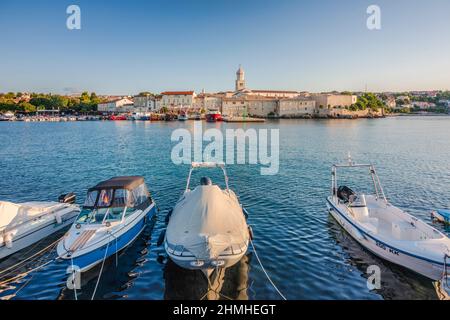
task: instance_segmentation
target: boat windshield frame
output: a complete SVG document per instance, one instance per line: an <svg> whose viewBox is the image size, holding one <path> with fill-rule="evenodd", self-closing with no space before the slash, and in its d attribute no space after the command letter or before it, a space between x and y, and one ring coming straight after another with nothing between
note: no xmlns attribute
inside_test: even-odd
<svg viewBox="0 0 450 320"><path fill-rule="evenodd" d="M221 168L224 175L225 183L227 192L229 193L228 176L225 168L225 164L224 163L210 162L192 162L191 164L191 168L190 168L187 180L185 191L186 192L189 190L192 173L194 169L199 168Z"/></svg>
<svg viewBox="0 0 450 320"><path fill-rule="evenodd" d="M144 181L140 183L136 184L131 187L118 185L109 187L110 186L104 186L100 184L97 186L89 189L88 192L85 204L83 205L83 209L93 209L125 207L137 209L141 206L147 202L152 202L151 196L149 191ZM124 193L122 196L123 201L116 202L117 199L116 196L119 190ZM111 198L106 201L100 199L102 194L108 196L108 192ZM96 192L95 201L93 197L89 197L89 195ZM87 204L88 199L94 200ZM102 201L101 205L98 204Z"/></svg>
<svg viewBox="0 0 450 320"><path fill-rule="evenodd" d="M379 177L373 164L359 164L353 162L349 155L348 163L344 164L335 164L332 166L331 191L332 197L336 202L338 198L337 191L338 193L338 182L337 173L338 169L355 168L369 168L369 174L371 178L375 193L376 199L381 199L387 204L388 202L382 186Z"/></svg>

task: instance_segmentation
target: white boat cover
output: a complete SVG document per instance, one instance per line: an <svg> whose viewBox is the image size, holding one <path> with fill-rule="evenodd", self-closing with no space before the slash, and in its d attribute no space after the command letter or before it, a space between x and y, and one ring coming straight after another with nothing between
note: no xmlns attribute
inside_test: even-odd
<svg viewBox="0 0 450 320"><path fill-rule="evenodd" d="M239 246L247 242L249 237L248 229L242 209L234 192L230 190L229 192L222 190L216 185L201 185L196 187L193 191L187 191L174 208L166 233L167 241L171 246L182 246L186 249L198 259L206 259L217 258L221 252L233 245Z"/></svg>
<svg viewBox="0 0 450 320"><path fill-rule="evenodd" d="M6 228L12 228L28 221L42 215L49 213L53 213L67 206L63 203L53 202L30 202L17 204L12 202L0 201L0 231Z"/></svg>

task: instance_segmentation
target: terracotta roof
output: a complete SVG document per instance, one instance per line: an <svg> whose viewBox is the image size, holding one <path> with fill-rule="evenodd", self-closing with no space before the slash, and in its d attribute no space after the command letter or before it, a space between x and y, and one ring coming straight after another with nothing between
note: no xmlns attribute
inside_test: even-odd
<svg viewBox="0 0 450 320"><path fill-rule="evenodd" d="M99 103L100 104L105 104L112 103L122 100L126 99L132 101L132 99L128 98L114 97L112 98L110 98L103 102Z"/></svg>
<svg viewBox="0 0 450 320"><path fill-rule="evenodd" d="M194 93L194 91L165 91L167 92L162 92L161 95L193 95Z"/></svg>
<svg viewBox="0 0 450 320"><path fill-rule="evenodd" d="M269 93L294 93L298 94L300 92L294 91L288 91L272 90L251 90L251 92L262 93L266 92Z"/></svg>

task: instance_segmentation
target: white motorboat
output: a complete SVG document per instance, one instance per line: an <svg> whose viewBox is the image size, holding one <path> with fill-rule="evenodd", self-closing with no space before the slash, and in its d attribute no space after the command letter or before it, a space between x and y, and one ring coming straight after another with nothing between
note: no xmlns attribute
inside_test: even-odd
<svg viewBox="0 0 450 320"><path fill-rule="evenodd" d="M442 233L419 219L392 205L386 198L374 166L370 164L355 164L349 156L348 164L334 165L332 169L332 195L327 198L327 206L330 213L343 228L360 244L376 255L391 262L409 269L433 280L441 280L450 264L448 258L450 254L450 239ZM337 176L338 169L351 169L354 168L367 168L374 188L373 194L366 194L355 192L347 186L339 186Z"/></svg>
<svg viewBox="0 0 450 320"><path fill-rule="evenodd" d="M123 176L113 178L99 183L95 186L89 189L83 208L76 221L64 237L58 244L57 249L58 256L67 264L79 268L81 272L87 271L102 261L124 249L138 237L156 212L156 208L142 176Z"/></svg>
<svg viewBox="0 0 450 320"><path fill-rule="evenodd" d="M165 233L164 248L171 260L184 269L202 270L208 276L217 268L227 268L237 263L247 251L250 237L250 230L246 222L247 213L241 206L236 195L228 186L228 178L223 164L209 163L192 163L184 193L175 206L169 217L167 229ZM196 168L217 168L221 168L225 177L226 189L222 190L218 185L213 185L210 179L205 177L201 179L201 184L193 190L189 189L192 171Z"/></svg>
<svg viewBox="0 0 450 320"><path fill-rule="evenodd" d="M71 225L79 214L80 210L79 206L73 204L74 199L72 196L69 203L63 202L36 202L16 203L0 201L0 259L4 258L25 248Z"/></svg>

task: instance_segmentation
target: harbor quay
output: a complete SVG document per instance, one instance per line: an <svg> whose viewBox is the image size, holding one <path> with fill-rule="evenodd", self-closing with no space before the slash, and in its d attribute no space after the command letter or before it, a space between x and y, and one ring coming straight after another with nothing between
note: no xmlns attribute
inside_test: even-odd
<svg viewBox="0 0 450 320"><path fill-rule="evenodd" d="M62 96L49 94L45 95L22 93L15 95L10 93L2 95L1 114L0 121L25 121L29 122L44 121L79 121L112 120L116 121L131 120L157 121L190 120L198 120L236 122L263 122L267 119L292 118L318 119L335 118L339 119L374 118L384 117L394 109L389 97L379 94L365 93L337 92L311 93L306 91L284 90L265 90L248 88L243 67L241 65L236 73L234 90L209 93L203 89L198 94L194 90L172 91L165 91L158 94L147 92L142 92L136 95L111 95L97 96L94 92L89 96L86 91L80 95Z"/></svg>

